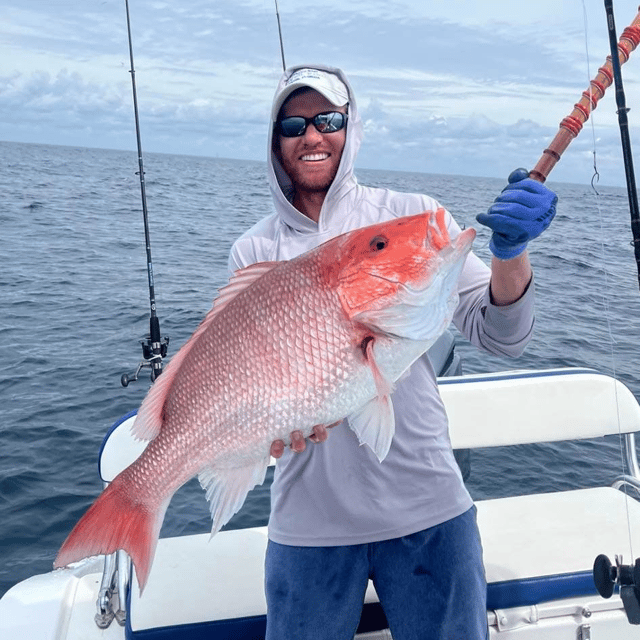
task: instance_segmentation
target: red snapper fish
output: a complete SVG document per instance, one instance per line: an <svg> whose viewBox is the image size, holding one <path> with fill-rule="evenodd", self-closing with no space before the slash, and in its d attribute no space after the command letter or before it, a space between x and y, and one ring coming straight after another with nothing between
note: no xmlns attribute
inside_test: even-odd
<svg viewBox="0 0 640 640"><path fill-rule="evenodd" d="M150 442L137 460L115 477L72 530L58 553L54 566L61 567L86 557L123 549L132 557L141 591L147 581L163 519L173 493L196 474L210 503L214 534L240 509L250 489L264 481L271 443L278 438L288 442L290 432L299 429L308 437L315 425L330 425L345 418L362 443L368 445L382 462L389 449L395 428L391 394L394 383L449 325L457 302L457 280L476 233L468 228L451 242L446 228L444 209L380 223L341 235L290 261L255 264L237 272L220 294L200 326L170 362L144 399L132 428L134 437Z"/></svg>

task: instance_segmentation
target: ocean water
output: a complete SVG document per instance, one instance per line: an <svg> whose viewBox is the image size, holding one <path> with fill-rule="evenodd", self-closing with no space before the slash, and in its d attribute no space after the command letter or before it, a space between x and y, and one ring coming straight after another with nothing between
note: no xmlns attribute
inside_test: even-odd
<svg viewBox="0 0 640 640"><path fill-rule="evenodd" d="M144 242L136 154L129 152L7 143L0 143L0 522L0 594L30 575L49 571L61 542L101 489L96 462L102 437L116 419L138 406L150 385L147 374L125 389L120 386L120 374L133 372L141 356L139 342L148 332L149 309ZM458 337L457 346L467 372L583 365L618 375L637 396L640 391L640 296L629 228L626 194L623 189L599 187L597 197L589 186L551 183L561 199L552 227L530 246L537 286L537 323L535 336L522 358L508 360L482 354ZM272 210L263 163L147 153L145 169L158 314L163 335L169 335L172 355L194 330L226 279L226 256L235 237ZM622 470L618 442L613 437L604 441L505 448L473 452L469 488L475 499L608 483ZM359 170L361 183L430 194L442 201L463 225L475 225L475 214L485 211L504 184L498 179ZM208 531L211 523L204 495L194 480L174 496L161 535ZM268 487L257 488L229 526L240 527L267 523ZM474 250L488 260L488 232L481 230Z"/></svg>

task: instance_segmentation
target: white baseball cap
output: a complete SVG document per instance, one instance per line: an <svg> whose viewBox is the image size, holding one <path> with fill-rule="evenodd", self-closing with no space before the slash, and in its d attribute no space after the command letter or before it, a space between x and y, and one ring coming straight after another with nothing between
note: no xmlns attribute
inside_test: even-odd
<svg viewBox="0 0 640 640"><path fill-rule="evenodd" d="M325 97L330 102L337 107L341 107L348 103L349 99L348 91L346 85L341 81L337 75L323 70L311 68L303 68L297 70L288 78L279 94L274 101L272 112L272 121L275 122L282 106L291 93L297 89L303 87L308 87L317 91Z"/></svg>

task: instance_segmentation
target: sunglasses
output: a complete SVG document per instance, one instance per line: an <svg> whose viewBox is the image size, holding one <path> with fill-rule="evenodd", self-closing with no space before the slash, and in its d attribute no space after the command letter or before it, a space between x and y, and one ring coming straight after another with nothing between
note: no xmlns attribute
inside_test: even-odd
<svg viewBox="0 0 640 640"><path fill-rule="evenodd" d="M345 127L347 120L347 114L340 112L329 112L319 114L311 118L305 118L301 116L294 116L283 118L276 123L276 131L285 137L298 137L304 135L309 124L313 124L317 131L323 134L337 132Z"/></svg>

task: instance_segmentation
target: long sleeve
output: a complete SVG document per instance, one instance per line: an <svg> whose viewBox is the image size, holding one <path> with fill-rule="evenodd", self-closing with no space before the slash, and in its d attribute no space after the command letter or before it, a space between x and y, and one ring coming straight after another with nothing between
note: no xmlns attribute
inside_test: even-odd
<svg viewBox="0 0 640 640"><path fill-rule="evenodd" d="M471 343L493 354L515 358L521 354L532 335L535 318L535 289L533 279L523 296L511 305L497 306L491 303L489 290L490 270L475 254L470 254L460 279L459 288L460 301L454 316L454 324Z"/></svg>

